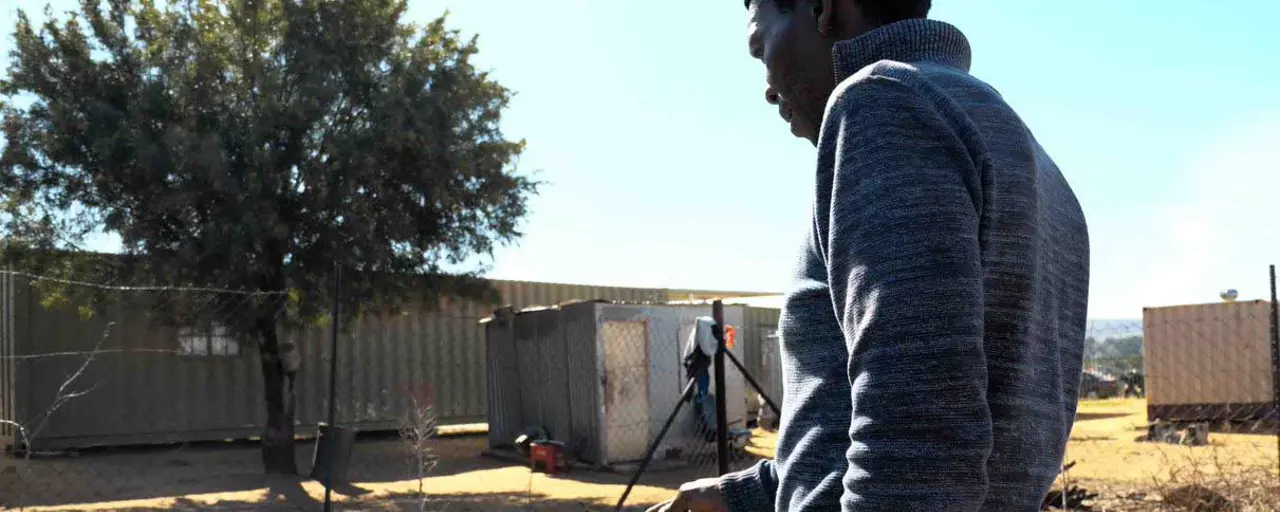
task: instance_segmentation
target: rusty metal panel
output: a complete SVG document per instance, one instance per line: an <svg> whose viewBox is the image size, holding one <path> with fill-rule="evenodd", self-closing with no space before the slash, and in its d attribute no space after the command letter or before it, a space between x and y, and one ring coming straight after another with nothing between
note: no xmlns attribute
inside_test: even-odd
<svg viewBox="0 0 1280 512"><path fill-rule="evenodd" d="M1268 403L1272 401L1272 373L1270 365L1270 303L1265 301L1237 302L1148 308L1144 310L1144 353L1148 403L1152 406L1208 406L1228 404L1242 405Z"/></svg>

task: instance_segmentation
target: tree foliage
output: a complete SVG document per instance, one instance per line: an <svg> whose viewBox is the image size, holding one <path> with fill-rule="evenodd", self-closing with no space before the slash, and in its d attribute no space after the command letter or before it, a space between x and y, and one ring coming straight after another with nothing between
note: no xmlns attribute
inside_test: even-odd
<svg viewBox="0 0 1280 512"><path fill-rule="evenodd" d="M80 12L36 26L20 11L7 76L0 83L6 144L0 158L0 198L6 239L39 248L75 248L97 228L120 235L127 253L145 257L147 279L167 283L256 290L297 289L303 315L326 311L334 263L347 269L344 289L352 307L428 292L473 296L487 292L474 275L449 276L442 269L515 238L535 182L516 173L513 165L525 143L504 138L497 123L512 93L470 64L477 43L446 27L444 16L422 27L402 22L405 1L186 1L160 6L151 1L83 1Z"/></svg>
<svg viewBox="0 0 1280 512"><path fill-rule="evenodd" d="M1143 337L1139 335L1131 335L1118 338L1100 340L1090 337L1085 339L1084 356L1087 364L1099 371L1115 374L1119 374L1133 370L1143 371Z"/></svg>
<svg viewBox="0 0 1280 512"><path fill-rule="evenodd" d="M277 334L280 310L299 320L322 318L332 304L332 269L343 267L342 311L348 314L443 296L495 298L476 268L462 273L446 271L515 238L537 183L514 168L525 142L506 139L498 125L512 93L471 64L478 42L448 28L444 16L422 26L404 22L404 0L174 0L82 0L79 10L60 19L46 9L47 20L37 26L20 10L7 72L0 82L0 107L5 143L0 156L0 232L4 256L26 268L108 275L117 282L277 292L257 304L244 323L260 342L268 415L264 444L286 448L264 456L269 471L292 471L292 381L298 360L294 347ZM110 264L79 251L87 236L100 230L122 238L125 256Z"/></svg>

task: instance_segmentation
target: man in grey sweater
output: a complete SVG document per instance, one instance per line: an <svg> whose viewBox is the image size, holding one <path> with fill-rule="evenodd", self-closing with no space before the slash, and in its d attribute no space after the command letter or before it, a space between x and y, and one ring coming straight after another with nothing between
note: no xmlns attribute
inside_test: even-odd
<svg viewBox="0 0 1280 512"><path fill-rule="evenodd" d="M654 509L685 511L1036 511L1059 471L1077 406L1087 306L1089 255L1086 221L1067 181L1018 116L992 87L969 75L970 47L964 35L952 25L926 19L929 0L748 0L750 52L768 68L767 101L776 105L794 135L810 140L818 148L811 227L781 319L784 407L776 458L739 473L685 484L675 499Z"/></svg>

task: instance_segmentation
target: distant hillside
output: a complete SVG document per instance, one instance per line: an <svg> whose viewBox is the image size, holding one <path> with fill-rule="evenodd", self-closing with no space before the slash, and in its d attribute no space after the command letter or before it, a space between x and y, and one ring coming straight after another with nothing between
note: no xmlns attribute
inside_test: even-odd
<svg viewBox="0 0 1280 512"><path fill-rule="evenodd" d="M1137 336L1141 336L1143 332L1142 319L1089 319L1085 337L1090 337L1099 340L1104 340Z"/></svg>
<svg viewBox="0 0 1280 512"><path fill-rule="evenodd" d="M1095 319L1089 321L1084 350L1085 365L1092 371L1110 375L1118 375L1131 370L1141 370L1143 349L1142 324L1141 320L1119 319Z"/></svg>

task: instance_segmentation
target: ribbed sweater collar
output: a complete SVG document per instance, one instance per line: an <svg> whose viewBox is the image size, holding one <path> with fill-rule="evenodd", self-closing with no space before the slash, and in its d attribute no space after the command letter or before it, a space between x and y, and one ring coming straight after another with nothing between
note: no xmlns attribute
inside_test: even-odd
<svg viewBox="0 0 1280 512"><path fill-rule="evenodd" d="M839 42L832 48L837 84L867 66L882 60L889 60L901 62L932 62L962 69L968 72L971 61L971 49L968 40L958 28L944 22L925 19L913 19L893 23L874 29L857 37Z"/></svg>

